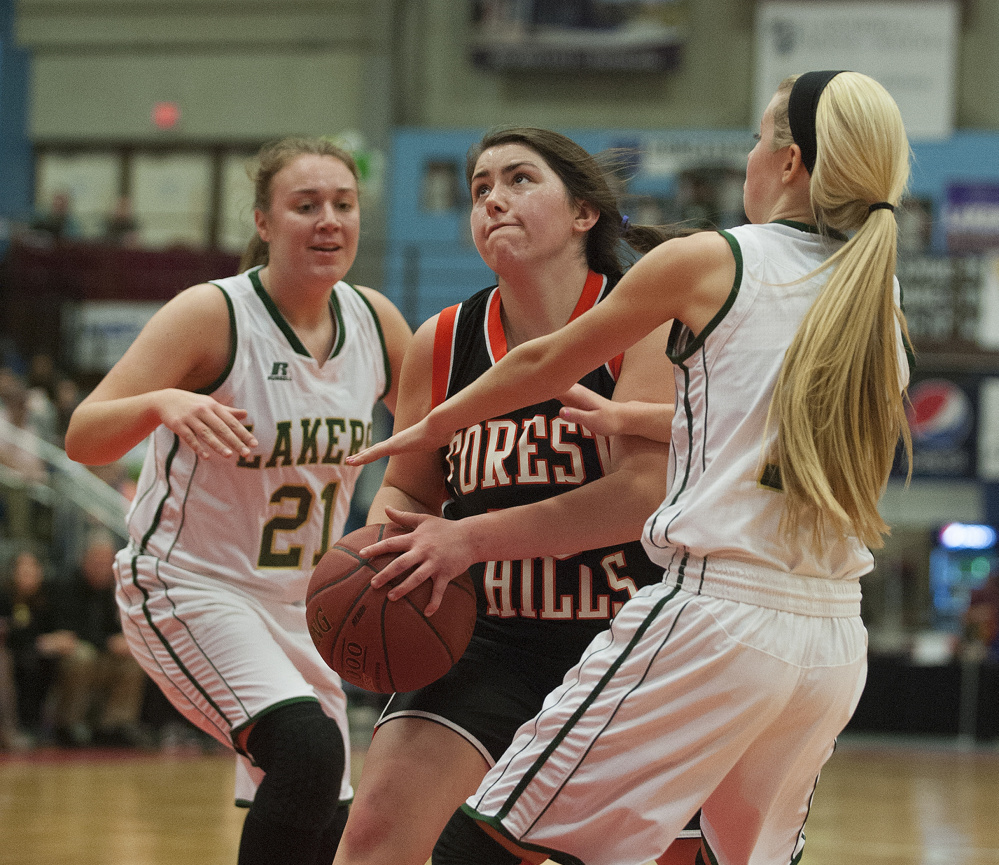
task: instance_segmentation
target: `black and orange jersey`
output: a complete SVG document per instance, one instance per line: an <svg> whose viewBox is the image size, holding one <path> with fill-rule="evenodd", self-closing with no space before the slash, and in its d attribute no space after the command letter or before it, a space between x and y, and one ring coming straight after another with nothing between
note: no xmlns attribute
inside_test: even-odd
<svg viewBox="0 0 999 865"><path fill-rule="evenodd" d="M574 556L479 563L471 571L478 595L477 634L490 640L513 641L523 649L578 657L594 635L605 628L620 606L642 586L660 581L663 570L650 562L637 538L634 542L584 551ZM609 468L608 440L559 417L560 401L553 399L456 431L448 447L441 450L449 498L443 516L456 519L543 500L602 477ZM499 287L491 287L440 313L435 336L433 371L433 400L436 405L471 383L505 355L507 344L500 313L501 303ZM582 384L606 398L612 397L621 362L620 356L581 378ZM577 317L605 297L613 287L605 276L590 272L571 318Z"/></svg>

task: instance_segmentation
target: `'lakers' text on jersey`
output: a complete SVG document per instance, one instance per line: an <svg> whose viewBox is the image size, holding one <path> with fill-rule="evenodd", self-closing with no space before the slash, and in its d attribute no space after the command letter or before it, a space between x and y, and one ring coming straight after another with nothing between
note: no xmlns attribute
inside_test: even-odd
<svg viewBox="0 0 999 865"><path fill-rule="evenodd" d="M237 463L238 467L254 469L299 465L341 465L344 457L353 455L371 444L371 423L361 419L337 417L314 418L302 417L297 422L290 420L280 420L276 422L273 438L274 444L270 454L266 459L259 453L247 458L240 457ZM248 430L254 432L254 424L245 424Z"/></svg>
<svg viewBox="0 0 999 865"><path fill-rule="evenodd" d="M635 542L587 551L567 557L490 562L473 566L471 571L478 595L479 613L477 632L483 636L512 633L523 648L553 645L549 624L558 623L558 648L576 656L640 587L661 580L662 570L650 563L637 538ZM603 476L610 469L608 442L581 426L558 417L561 403L552 399L457 431L442 453L450 499L443 510L446 518L455 519L543 500ZM443 311L438 320L434 351L433 392L435 405L470 384L506 353L507 345L500 314L500 294L497 287L481 291L463 303ZM620 357L584 377L580 383L606 397L611 397L620 365ZM590 273L572 318L592 307L611 290L605 277Z"/></svg>

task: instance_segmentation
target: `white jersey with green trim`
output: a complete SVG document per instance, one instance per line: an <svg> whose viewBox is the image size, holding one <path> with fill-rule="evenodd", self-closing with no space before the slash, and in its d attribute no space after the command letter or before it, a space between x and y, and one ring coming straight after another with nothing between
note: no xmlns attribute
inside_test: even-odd
<svg viewBox="0 0 999 865"><path fill-rule="evenodd" d="M694 590L713 574L726 580L734 562L752 584L754 573L773 589L769 574L801 576L853 582L873 567L873 555L855 536L830 536L821 556L810 548L811 525L804 521L797 541L789 544L778 530L785 500L776 471L762 463L767 413L784 355L801 322L828 276L828 270L800 283L842 245L843 241L823 236L801 223L778 222L764 225L748 225L721 232L731 246L736 262L736 276L729 298L708 326L696 337L678 322L671 333L667 352L675 365L676 407L671 436L672 453L668 496L647 522L643 537L649 557L666 568L667 576ZM896 325L897 350L906 385L908 366L900 328ZM767 433L771 442L777 433L772 427ZM897 279L894 300L900 301Z"/></svg>
<svg viewBox="0 0 999 865"><path fill-rule="evenodd" d="M248 458L201 458L162 424L153 432L127 522L134 552L155 556L194 574L236 585L255 595L288 602L304 599L311 571L325 550L341 536L360 469L346 465L343 458L370 443L373 405L388 391L391 376L381 326L366 297L345 282L335 284L329 306L336 326L335 345L324 363L312 358L262 286L255 270L213 282L224 293L230 312L231 344L229 368L206 391L221 403L248 410L246 422L260 444Z"/></svg>

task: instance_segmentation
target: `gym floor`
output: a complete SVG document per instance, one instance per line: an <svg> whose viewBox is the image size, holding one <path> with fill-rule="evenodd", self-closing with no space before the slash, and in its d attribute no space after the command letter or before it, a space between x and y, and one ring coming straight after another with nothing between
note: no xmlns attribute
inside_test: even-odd
<svg viewBox="0 0 999 865"><path fill-rule="evenodd" d="M244 811L232 806L233 760L228 753L203 749L189 743L152 751L44 748L22 754L0 754L0 865L203 865L234 865ZM823 772L807 827L807 845L801 865L999 865L999 746L963 746L953 741L845 737ZM359 729L355 738L355 778L362 765L367 731Z"/></svg>

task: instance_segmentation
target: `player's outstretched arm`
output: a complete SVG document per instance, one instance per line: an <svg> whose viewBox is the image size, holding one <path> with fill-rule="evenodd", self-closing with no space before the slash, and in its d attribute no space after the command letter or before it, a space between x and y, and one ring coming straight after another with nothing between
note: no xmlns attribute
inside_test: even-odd
<svg viewBox="0 0 999 865"><path fill-rule="evenodd" d="M413 428L404 429L389 439L348 459L348 463L359 466L386 455L442 446L456 429L564 394L589 371L624 351L671 319L678 318L697 333L719 310L730 292L735 269L733 257L726 241L711 231L667 241L646 254L628 271L608 298L556 332L518 345L477 380L441 404Z"/></svg>
<svg viewBox="0 0 999 865"><path fill-rule="evenodd" d="M205 284L191 287L170 301L153 316L119 362L73 412L66 437L66 452L73 460L90 465L106 464L122 457L162 422L205 459L215 453L228 458L235 453L247 456L257 441L241 422L246 418L245 410L221 404L209 396L193 392L214 382L229 360L229 321L226 303L218 287Z"/></svg>
<svg viewBox="0 0 999 865"><path fill-rule="evenodd" d="M637 540L645 520L664 496L668 450L664 443L636 435L613 436L610 443L611 468L604 476L545 500L453 521L386 507L383 515L413 531L378 542L362 550L364 556L397 555L372 581L377 588L405 574L405 578L389 592L389 598L395 601L429 578L435 584L427 615L437 609L448 583L476 562L574 554L581 550ZM626 353L619 382L615 389L615 401L638 402L649 407L649 414L658 404L660 417L666 417L664 385L668 380L669 363L661 349L664 329L652 333Z"/></svg>

